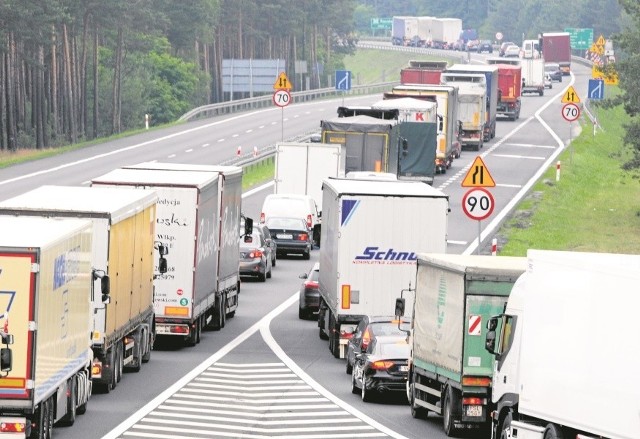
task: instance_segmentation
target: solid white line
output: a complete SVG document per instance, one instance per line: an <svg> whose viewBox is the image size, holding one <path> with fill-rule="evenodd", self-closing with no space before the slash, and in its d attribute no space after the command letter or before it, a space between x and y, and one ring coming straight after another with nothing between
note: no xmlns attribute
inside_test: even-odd
<svg viewBox="0 0 640 439"><path fill-rule="evenodd" d="M260 411L256 413L251 414L252 419L267 418L276 418L285 417L294 418L307 417L311 415L315 418L320 417L351 416L351 414L340 409L339 410L329 411L320 411L316 410L310 411L293 412L290 410L280 413L268 413ZM203 413L203 408L197 405L185 407L171 403L165 403L158 407L157 411L164 410L168 410L175 413L178 411ZM206 413L224 414L234 416L238 415L238 410L218 410L211 408L206 408ZM360 421L355 418L351 418L356 421ZM223 407L229 409L232 407Z"/></svg>
<svg viewBox="0 0 640 439"><path fill-rule="evenodd" d="M222 370L218 372L211 372L209 368L209 370L203 374L204 376L221 377L227 377L240 378L250 380L257 378L253 375L260 372L259 370L231 371L233 370ZM270 373L260 374L258 378L278 378L297 377L289 370L285 373Z"/></svg>
<svg viewBox="0 0 640 439"><path fill-rule="evenodd" d="M515 146L527 148L537 148L550 149L554 149L558 147L554 145L540 145L534 144L514 143L504 143L504 145L513 146Z"/></svg>
<svg viewBox="0 0 640 439"><path fill-rule="evenodd" d="M522 186L523 185L511 184L496 184L496 187L500 187L515 188L521 188Z"/></svg>
<svg viewBox="0 0 640 439"><path fill-rule="evenodd" d="M188 149L184 151L187 153L189 153L193 151L193 149Z"/></svg>
<svg viewBox="0 0 640 439"><path fill-rule="evenodd" d="M533 156L512 155L506 154L494 154L491 157L513 158L518 159L524 159L539 160L543 160L547 159L545 157Z"/></svg>
<svg viewBox="0 0 640 439"><path fill-rule="evenodd" d="M252 384L256 385L261 384L272 384L275 382L272 380L258 380L249 382L248 383L246 379L238 380L227 378L204 378L200 377L196 378L195 382L199 382L201 381L209 383L225 383ZM293 380L278 380L277 383L282 384L294 384L301 383L305 382L299 379Z"/></svg>
<svg viewBox="0 0 640 439"><path fill-rule="evenodd" d="M265 428L250 426L239 426L209 422L182 421L178 424L193 427L204 427L208 429L212 427L216 428L220 428L228 430L236 430L271 434L275 433L314 432L320 432L328 430L334 431L339 430L345 431L358 430L369 430L374 428L369 425L345 426L328 425L324 427L285 428ZM136 424L133 428L144 429L160 429L179 432L184 431L183 429L163 426L164 427L148 425L146 423L150 422L150 418L145 418L140 421L145 424ZM164 419L153 419L153 423L169 425L175 425L178 423L174 420ZM200 434L204 434L205 432L200 431Z"/></svg>
<svg viewBox="0 0 640 439"><path fill-rule="evenodd" d="M234 398L210 395L212 393L201 391L197 392L195 391L187 393L181 390L171 397L169 401L176 403L180 403L189 404L188 400L197 401L195 404L209 405L214 406L227 407L229 402L235 403L239 402L238 398ZM316 394L314 397L296 398L278 398L271 403L284 404L316 403L323 402L327 402L326 398ZM245 399L241 401L243 405L248 404L252 404L259 405L264 404L264 400L258 401L254 401L251 399ZM212 401L225 402L225 404L219 404L215 402L205 402L208 401Z"/></svg>
<svg viewBox="0 0 640 439"><path fill-rule="evenodd" d="M259 392L281 390L298 390L300 391L309 389L309 386L305 384L299 385L264 386L247 386L212 384L195 382L190 384L190 386L199 388L218 389L236 390L239 392ZM254 393L258 396L262 395L264 393ZM281 392L284 394L285 392Z"/></svg>
<svg viewBox="0 0 640 439"><path fill-rule="evenodd" d="M275 363L258 363L236 364L218 362L210 369L224 368L222 367L237 368L247 368L251 367L256 368L269 368L273 367L286 369L287 371L289 370L284 364L279 362Z"/></svg>
<svg viewBox="0 0 640 439"><path fill-rule="evenodd" d="M236 417L237 413L228 411L222 416L218 416L208 411L206 415L199 411L199 414L190 414L186 411L180 408L181 412L177 413L170 408L163 410L155 411L149 416L145 418L145 422L150 422L157 417L161 419L168 418L174 418L208 421L218 421L222 420L239 424L246 424L255 425L257 419L262 418L262 416L242 418L243 417ZM318 424L327 425L327 419L281 419L287 416L285 412L274 420L265 420L261 419L259 422L260 425L309 425ZM354 417L331 420L331 424L338 423L346 424L361 423L362 421ZM229 419L228 415L235 416Z"/></svg>
<svg viewBox="0 0 640 439"><path fill-rule="evenodd" d="M480 234L480 241L482 242L498 228L506 217L515 207L528 192L531 188L547 170L560 154L564 150L565 146L562 140L541 117L540 114L565 93L566 87L562 92L556 95L535 112L535 117L552 136L556 140L558 147L542 166L538 170L534 175L498 214ZM471 254L478 248L478 238L461 254ZM571 79L569 86L573 85L575 81L575 75L571 72Z"/></svg>
<svg viewBox="0 0 640 439"><path fill-rule="evenodd" d="M115 428L104 436L103 439L116 439L159 405L186 385L196 377L207 369L217 361L222 358L246 340L260 329L263 321L270 321L292 305L297 302L299 293L296 291L290 298L286 300L260 320L250 327L229 343L223 347L189 372L171 386L138 410L132 414Z"/></svg>

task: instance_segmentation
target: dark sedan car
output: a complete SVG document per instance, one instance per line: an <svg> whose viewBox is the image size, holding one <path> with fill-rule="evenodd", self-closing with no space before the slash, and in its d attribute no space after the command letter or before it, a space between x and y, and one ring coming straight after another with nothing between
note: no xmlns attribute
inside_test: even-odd
<svg viewBox="0 0 640 439"><path fill-rule="evenodd" d="M477 52L480 53L484 52L493 53L493 46L491 41L487 40L482 40L484 41L481 41L479 45L478 44Z"/></svg>
<svg viewBox="0 0 640 439"><path fill-rule="evenodd" d="M558 63L545 63L545 73L549 74L551 80L557 82L562 82L563 76L562 72Z"/></svg>
<svg viewBox="0 0 640 439"><path fill-rule="evenodd" d="M263 237L256 229L251 235L247 235L241 238L239 247L240 251L239 264L239 272L240 276L257 276L259 280L263 282L272 275L271 248L268 246Z"/></svg>
<svg viewBox="0 0 640 439"><path fill-rule="evenodd" d="M347 345L346 354L346 373L351 374L356 355L363 352L366 352L369 345L374 338L378 336L386 336L390 335L406 337L407 333L404 331L409 329L410 319L406 318L402 319L400 325L395 316L369 316L365 315L360 321Z"/></svg>
<svg viewBox="0 0 640 439"><path fill-rule="evenodd" d="M360 393L361 397L364 402L372 401L374 395L389 392L405 393L408 374L408 361L410 353L410 349L405 336L379 336L374 338L369 345L366 352L357 354L352 373L351 388L354 394Z"/></svg>
<svg viewBox="0 0 640 439"><path fill-rule="evenodd" d="M312 231L308 228L307 223L302 219L296 218L272 217L267 219L266 224L270 231L273 240L275 241L277 249L277 256L293 253L302 255L304 259L309 259L312 246Z"/></svg>
<svg viewBox="0 0 640 439"><path fill-rule="evenodd" d="M309 273L302 273L299 277L304 280L299 291L299 319L308 319L319 311L320 298L318 282L319 276L319 263L315 263Z"/></svg>

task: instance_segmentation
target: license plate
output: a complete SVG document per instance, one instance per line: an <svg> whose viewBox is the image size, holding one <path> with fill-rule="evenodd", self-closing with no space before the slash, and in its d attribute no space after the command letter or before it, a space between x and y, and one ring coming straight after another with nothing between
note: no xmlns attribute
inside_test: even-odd
<svg viewBox="0 0 640 439"><path fill-rule="evenodd" d="M482 412L483 406L479 405L469 405L471 406L466 406L467 414L467 416L472 417L480 417L482 416Z"/></svg>
<svg viewBox="0 0 640 439"><path fill-rule="evenodd" d="M408 372L409 367L407 366L400 366L400 371L403 372Z"/></svg>
<svg viewBox="0 0 640 439"><path fill-rule="evenodd" d="M279 239L289 239L289 240L293 238L294 237L290 234L278 234L277 237Z"/></svg>

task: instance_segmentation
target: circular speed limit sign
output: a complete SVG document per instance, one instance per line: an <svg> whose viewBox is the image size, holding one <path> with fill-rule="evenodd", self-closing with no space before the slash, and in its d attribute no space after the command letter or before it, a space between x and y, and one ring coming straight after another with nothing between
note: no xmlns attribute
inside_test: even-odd
<svg viewBox="0 0 640 439"><path fill-rule="evenodd" d="M579 106L574 103L566 103L562 108L562 115L564 119L570 122L576 121L580 116L580 110Z"/></svg>
<svg viewBox="0 0 640 439"><path fill-rule="evenodd" d="M273 101L275 105L279 107L283 107L287 106L290 102L291 100L291 96L289 92L285 89L279 89L274 92L273 97Z"/></svg>
<svg viewBox="0 0 640 439"><path fill-rule="evenodd" d="M464 194L462 201L462 207L464 212L469 218L479 221L485 219L491 215L495 206L495 201L491 193L483 188L478 187L471 189Z"/></svg>

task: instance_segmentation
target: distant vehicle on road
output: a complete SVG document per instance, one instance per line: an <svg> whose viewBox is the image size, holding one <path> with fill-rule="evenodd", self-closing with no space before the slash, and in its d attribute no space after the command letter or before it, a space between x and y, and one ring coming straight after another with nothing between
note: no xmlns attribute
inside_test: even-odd
<svg viewBox="0 0 640 439"><path fill-rule="evenodd" d="M491 41L487 40L482 40L484 41L481 41L479 45L478 44L477 52L480 53L484 52L493 53L493 46Z"/></svg>
<svg viewBox="0 0 640 439"><path fill-rule="evenodd" d="M304 259L309 259L313 244L312 241L312 231L304 220L300 218L270 217L266 223L272 233L272 237L276 243L277 247L276 256L282 256L293 253L302 255Z"/></svg>
<svg viewBox="0 0 640 439"><path fill-rule="evenodd" d="M517 45L512 45L507 47L504 51L504 52L503 56L507 58L512 57L516 58L520 56L520 49Z"/></svg>
<svg viewBox="0 0 640 439"><path fill-rule="evenodd" d="M265 282L267 278L271 278L272 274L271 249L266 243L262 235L258 232L254 230L251 235L247 235L240 239L240 256L239 263L241 276L250 276L257 277L261 282Z"/></svg>
<svg viewBox="0 0 640 439"><path fill-rule="evenodd" d="M318 282L319 278L319 263L315 263L311 270L307 273L303 273L299 277L304 280L299 291L299 319L307 319L318 313L320 298Z"/></svg>

